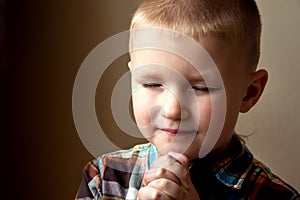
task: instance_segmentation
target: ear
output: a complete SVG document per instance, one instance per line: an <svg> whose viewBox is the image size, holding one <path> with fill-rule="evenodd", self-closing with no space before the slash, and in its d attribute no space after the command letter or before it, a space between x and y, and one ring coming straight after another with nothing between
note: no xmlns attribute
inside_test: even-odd
<svg viewBox="0 0 300 200"><path fill-rule="evenodd" d="M268 79L268 74L266 70L258 70L251 75L251 79L241 105L240 112L244 113L250 110L257 102L262 94Z"/></svg>
<svg viewBox="0 0 300 200"><path fill-rule="evenodd" d="M128 63L128 68L131 70L132 69L132 65L130 60Z"/></svg>

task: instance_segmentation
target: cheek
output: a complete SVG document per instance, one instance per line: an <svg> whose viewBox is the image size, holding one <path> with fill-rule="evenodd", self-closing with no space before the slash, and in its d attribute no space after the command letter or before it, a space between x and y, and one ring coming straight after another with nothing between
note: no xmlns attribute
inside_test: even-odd
<svg viewBox="0 0 300 200"><path fill-rule="evenodd" d="M199 129L202 130L204 129L205 130L207 129L210 123L211 117L211 103L210 99L204 99L198 103L199 120Z"/></svg>
<svg viewBox="0 0 300 200"><path fill-rule="evenodd" d="M232 131L234 128L236 124L237 120L240 110L241 101L238 101L238 98L228 98L227 103L227 107L226 118L225 125L224 129L227 129L227 131Z"/></svg>
<svg viewBox="0 0 300 200"><path fill-rule="evenodd" d="M144 93L136 91L132 96L133 108L134 116L138 126L141 127L149 125L149 124L151 121L150 114L150 110L152 106L151 99L152 98L145 98L145 94L142 94Z"/></svg>

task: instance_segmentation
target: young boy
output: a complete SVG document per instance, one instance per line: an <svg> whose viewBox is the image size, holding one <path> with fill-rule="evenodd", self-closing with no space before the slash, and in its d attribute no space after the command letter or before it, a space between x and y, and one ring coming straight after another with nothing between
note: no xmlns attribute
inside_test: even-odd
<svg viewBox="0 0 300 200"><path fill-rule="evenodd" d="M83 179L75 199L140 199L144 200L157 199L199 200L216 199L300 199L298 192L271 172L268 168L254 158L241 139L235 134L234 129L239 112L246 112L253 107L260 97L267 81L267 72L263 70L256 70L260 53L260 43L261 25L259 13L254 0L144 0L137 10L132 21L131 30L137 30L145 28L158 28L176 31L192 38L205 49L216 65L217 73L213 70L214 66L204 67L198 67L210 62L200 51L190 51L183 49L183 53L193 54L190 59L173 52L162 49L149 49L130 52L131 61L129 67L132 74L133 100L134 115L139 129L150 143L135 146L131 149L106 154L88 164L83 171ZM180 40L174 36L173 40L166 42L165 38L158 38L158 42L165 43L174 42L175 49L186 47L175 44ZM217 134L217 140L206 141L210 136ZM219 133L213 128L219 124L223 125ZM225 101L226 112L223 116L221 106ZM134 35L131 40L133 46L138 36ZM203 149L207 149L207 153L201 154ZM194 59L200 62L190 62ZM222 80L218 79L218 72ZM210 149L209 144L213 144Z"/></svg>

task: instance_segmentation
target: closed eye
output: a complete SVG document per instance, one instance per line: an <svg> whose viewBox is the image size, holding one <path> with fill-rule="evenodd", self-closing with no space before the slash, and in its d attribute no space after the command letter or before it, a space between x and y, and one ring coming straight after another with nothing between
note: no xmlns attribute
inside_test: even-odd
<svg viewBox="0 0 300 200"><path fill-rule="evenodd" d="M163 86L161 85L163 84L153 83L144 83L141 85L145 88L155 88Z"/></svg>
<svg viewBox="0 0 300 200"><path fill-rule="evenodd" d="M210 88L206 86L193 86L192 88L196 91L200 92L207 93L211 92L215 90L215 88Z"/></svg>

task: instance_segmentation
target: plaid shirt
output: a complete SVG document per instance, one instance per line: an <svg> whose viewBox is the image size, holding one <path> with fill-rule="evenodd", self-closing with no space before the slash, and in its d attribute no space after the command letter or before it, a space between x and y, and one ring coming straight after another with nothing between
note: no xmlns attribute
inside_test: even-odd
<svg viewBox="0 0 300 200"><path fill-rule="evenodd" d="M248 200L259 199L266 200L270 199L283 200L300 200L300 196L295 189L294 189L275 175L264 165L255 159L247 148L240 143L237 139L233 139L232 143L226 153L220 157L208 156L202 159L198 159L191 161L190 173L193 184L197 190L201 200L210 199L225 200L250 199ZM135 200L138 191L143 185L142 179L144 171L148 169L157 156L156 148L150 144L142 144L134 147L128 150L123 150L103 155L97 159L92 161L86 165L83 171L83 178L75 199L80 200L125 200Z"/></svg>

